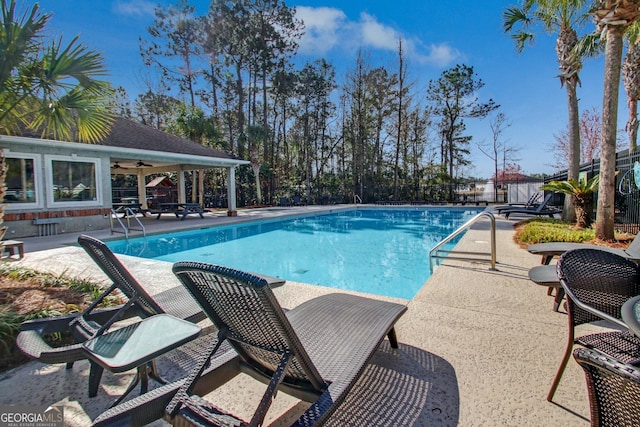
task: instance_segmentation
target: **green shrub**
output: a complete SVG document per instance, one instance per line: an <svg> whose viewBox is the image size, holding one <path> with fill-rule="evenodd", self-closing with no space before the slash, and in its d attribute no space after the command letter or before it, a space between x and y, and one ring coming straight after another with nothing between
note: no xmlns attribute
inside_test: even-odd
<svg viewBox="0 0 640 427"><path fill-rule="evenodd" d="M559 219L543 218L532 218L518 223L516 238L519 242L527 244L554 242L572 242L581 243L593 241L595 238L595 231L591 228L576 228L574 223L568 223ZM625 233L616 233L616 239L623 241L629 241L633 236Z"/></svg>
<svg viewBox="0 0 640 427"><path fill-rule="evenodd" d="M7 307L0 307L0 355L9 354L14 346L16 336L20 329L20 326L24 318Z"/></svg>

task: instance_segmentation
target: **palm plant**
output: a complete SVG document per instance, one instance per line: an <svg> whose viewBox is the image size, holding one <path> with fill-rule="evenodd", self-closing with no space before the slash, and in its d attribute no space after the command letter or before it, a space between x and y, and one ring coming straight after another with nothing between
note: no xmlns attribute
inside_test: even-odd
<svg viewBox="0 0 640 427"><path fill-rule="evenodd" d="M576 229L588 228L591 224L591 213L593 209L593 204L594 194L597 190L599 185L599 174L588 180L579 180L569 179L565 181L552 181L542 186L543 190L553 191L557 193L561 193L572 196L573 203L576 214Z"/></svg>
<svg viewBox="0 0 640 427"><path fill-rule="evenodd" d="M640 17L640 0L596 0L593 6L592 13L603 40L606 40L605 51L605 73L603 97L603 130L600 168L601 184L599 188L595 230L596 238L609 241L614 239L615 188L615 168L617 129L617 113L623 44L623 34Z"/></svg>
<svg viewBox="0 0 640 427"><path fill-rule="evenodd" d="M20 15L16 14L16 0L1 0L2 22L0 28L0 105L0 134L19 134L25 129L40 132L42 137L91 143L99 141L108 135L113 119L105 101L112 91L109 83L96 79L106 75L102 55L78 43L78 36L64 48L61 39L55 40L48 45L44 45L44 31L51 14L40 14L38 4ZM3 153L0 148L0 202L4 197L5 177L6 171ZM0 204L0 223L2 222L3 208Z"/></svg>
<svg viewBox="0 0 640 427"><path fill-rule="evenodd" d="M505 32L511 32L518 51L522 52L525 46L533 42L535 35L529 30L536 25L540 25L545 32L558 34L556 42L556 51L560 72L558 76L562 85L566 88L568 100L569 126L569 154L568 179L578 179L580 159L580 124L577 91L577 87L580 83L579 74L582 68L581 58L574 48L578 42L578 36L574 27L581 25L588 16L586 12L586 0L524 0L521 7L513 6L507 8L503 14L503 25ZM574 216L573 204L567 199L563 213L565 219L570 221Z"/></svg>
<svg viewBox="0 0 640 427"><path fill-rule="evenodd" d="M105 100L112 90L109 83L96 79L106 75L102 55L78 43L78 37L74 38L66 47L62 47L62 39L55 40L48 46L43 45L44 29L51 15L40 13L37 3L28 13L16 16L16 0L2 0L2 25L0 29L0 85L0 133L15 134L26 128L40 131L42 135L58 139L73 140L72 131L77 132L76 138L82 142L97 142L108 134L113 119L107 109Z"/></svg>

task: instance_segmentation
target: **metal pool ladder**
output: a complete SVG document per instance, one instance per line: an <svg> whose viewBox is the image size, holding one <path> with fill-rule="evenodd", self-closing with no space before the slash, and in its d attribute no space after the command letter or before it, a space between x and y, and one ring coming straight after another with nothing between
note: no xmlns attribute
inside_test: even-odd
<svg viewBox="0 0 640 427"><path fill-rule="evenodd" d="M448 236L433 247L429 253L430 265L430 270L433 274L434 263L434 259L439 261L446 258L450 259L483 262L487 262L491 263L491 270L496 270L496 227L495 218L493 214L489 212L482 212L471 219L461 226ZM442 246L449 242L460 234L464 232L483 217L488 217L491 224L491 253L457 251L453 251L442 249ZM474 255L477 257L457 256L451 256L448 254L469 255ZM491 258L482 258L487 256Z"/></svg>
<svg viewBox="0 0 640 427"><path fill-rule="evenodd" d="M118 213L113 208L109 214L111 235L116 232L121 232L125 234L125 238L128 239L130 230L137 230L141 231L146 238L146 231L144 226L141 221L137 218L135 213L133 212L131 208L127 207L124 210L124 215L126 218L126 224L118 217ZM134 218L140 228L133 228L130 222L130 218ZM114 227L114 218L123 230L121 231L116 227Z"/></svg>

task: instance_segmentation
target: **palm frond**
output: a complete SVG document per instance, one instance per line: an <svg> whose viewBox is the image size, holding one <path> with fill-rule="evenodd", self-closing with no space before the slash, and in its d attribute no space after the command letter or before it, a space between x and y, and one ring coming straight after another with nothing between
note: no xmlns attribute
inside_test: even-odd
<svg viewBox="0 0 640 427"><path fill-rule="evenodd" d="M11 0L8 4L3 0L1 4L2 12L2 24L0 28L0 57L2 57L2 61L0 61L0 91L5 90L5 83L10 78L13 71L38 49L40 35L52 15L40 13L38 4L35 4L30 11L25 11L19 19L16 15L16 0Z"/></svg>
<svg viewBox="0 0 640 427"><path fill-rule="evenodd" d="M570 194L575 196L579 196L595 192L598 188L600 179L599 175L596 175L588 180L577 180L571 179L564 181L552 181L542 186L543 190L553 191L557 193Z"/></svg>
<svg viewBox="0 0 640 427"><path fill-rule="evenodd" d="M503 13L503 28L505 32L511 32L515 26L521 26L526 28L531 22L531 20L527 14L525 9L520 8L515 6L511 6L506 9Z"/></svg>
<svg viewBox="0 0 640 427"><path fill-rule="evenodd" d="M580 57L593 57L600 56L604 51L605 44L603 42L600 32L593 32L586 35L581 38L573 49L574 53Z"/></svg>

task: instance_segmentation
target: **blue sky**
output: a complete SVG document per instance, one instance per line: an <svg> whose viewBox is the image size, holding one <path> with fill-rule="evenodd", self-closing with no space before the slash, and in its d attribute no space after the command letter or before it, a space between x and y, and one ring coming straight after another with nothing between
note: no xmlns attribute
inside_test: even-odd
<svg viewBox="0 0 640 427"><path fill-rule="evenodd" d="M379 0L290 0L286 4L296 7L307 28L307 33L300 42L299 59L301 63L324 57L335 65L339 81L354 64L357 50L361 48L370 55L370 62L375 66L382 65L397 70L397 39L402 36L406 50L409 77L414 80L417 93L422 97L430 80L436 80L444 70L459 64L470 65L485 84L479 95L481 101L493 98L512 125L502 135L510 146L519 147L519 163L525 173L554 173L551 149L555 136L566 129L567 115L566 91L559 84L555 51L555 35L538 34L534 44L518 55L511 39L502 29L502 14L505 8L518 2L490 0L479 1L457 0L438 2L419 0L398 0L394 2ZM140 58L138 37L147 38L146 28L152 24L155 4L172 4L168 1L130 0L38 0L41 9L54 14L49 26L52 35L63 36L66 42L79 33L82 43L104 53L112 85L125 87L132 99L142 90L145 71ZM602 108L603 62L602 58L586 60L581 74L582 86L577 90L581 109ZM465 176L491 177L494 163L479 151L477 144L492 142L489 120L467 120L467 133L473 136L471 151L472 166L465 172ZM628 111L622 89L619 113L620 128L624 127ZM203 14L210 3L204 0L190 0ZM583 31L591 31L592 27L588 26Z"/></svg>

